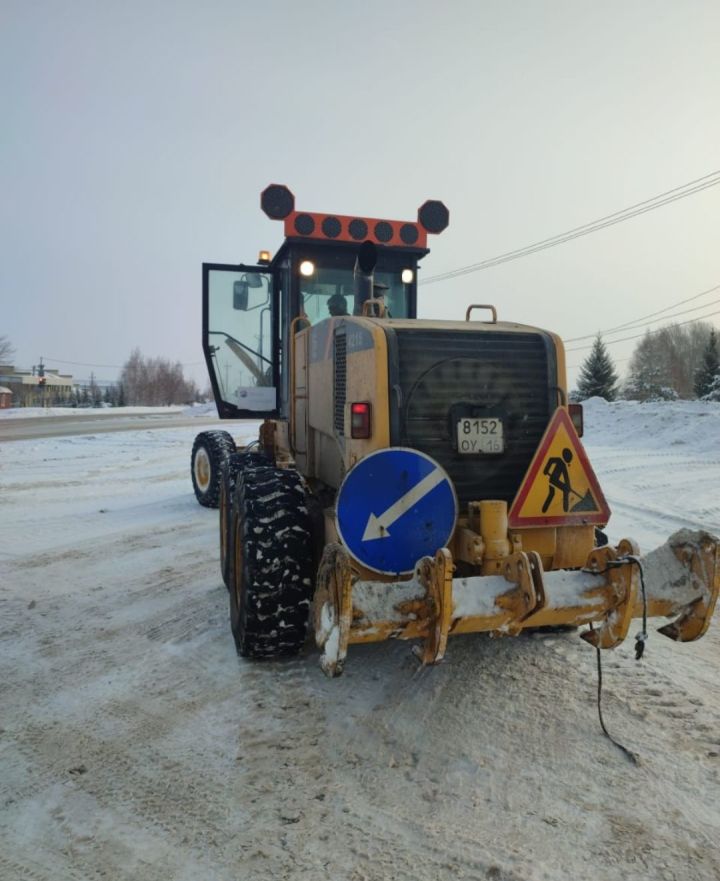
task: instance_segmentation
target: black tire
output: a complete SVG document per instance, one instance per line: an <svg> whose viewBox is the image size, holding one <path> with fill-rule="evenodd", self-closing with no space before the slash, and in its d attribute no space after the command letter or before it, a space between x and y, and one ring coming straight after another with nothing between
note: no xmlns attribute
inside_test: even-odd
<svg viewBox="0 0 720 881"><path fill-rule="evenodd" d="M309 607L312 593L312 535L304 485L298 473L292 470L266 466L243 469L238 478L233 509L233 519L235 528L232 587L230 591L230 607L231 627L238 655L251 658L268 658L296 655L302 648L306 634Z"/></svg>
<svg viewBox="0 0 720 881"><path fill-rule="evenodd" d="M261 466L271 464L264 454L256 452L236 452L229 455L223 462L221 466L221 474L219 503L220 563L223 580L229 591L232 587L234 550L234 539L235 527L233 519L233 500L235 495L238 476L247 467Z"/></svg>
<svg viewBox="0 0 720 881"><path fill-rule="evenodd" d="M219 501L221 473L221 467L224 460L231 454L235 452L235 444L230 434L224 431L209 431L198 434L193 445L191 457L191 476L193 487L197 501L205 507L217 508Z"/></svg>

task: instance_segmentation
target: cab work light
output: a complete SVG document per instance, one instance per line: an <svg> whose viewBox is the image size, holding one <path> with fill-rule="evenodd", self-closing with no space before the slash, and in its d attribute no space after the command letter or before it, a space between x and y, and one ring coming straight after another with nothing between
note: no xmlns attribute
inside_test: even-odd
<svg viewBox="0 0 720 881"><path fill-rule="evenodd" d="M583 409L582 404L571 403L568 407L570 417L573 425L579 437L583 436L584 427L583 420Z"/></svg>
<svg viewBox="0 0 720 881"><path fill-rule="evenodd" d="M371 404L367 402L351 403L351 437L357 439L366 439L370 437L371 433Z"/></svg>

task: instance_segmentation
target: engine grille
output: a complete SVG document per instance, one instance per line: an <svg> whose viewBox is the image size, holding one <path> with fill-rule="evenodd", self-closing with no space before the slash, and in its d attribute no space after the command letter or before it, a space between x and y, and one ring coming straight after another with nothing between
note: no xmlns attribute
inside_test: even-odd
<svg viewBox="0 0 720 881"><path fill-rule="evenodd" d="M335 352L334 397L334 427L340 436L344 436L344 416L346 397L346 335L343 331L335 334L334 342Z"/></svg>
<svg viewBox="0 0 720 881"><path fill-rule="evenodd" d="M542 334L487 331L480 333L439 329L396 329L399 374L390 380L400 385L400 406L396 443L415 448L430 455L444 467L454 482L461 508L470 500L488 499L513 500L557 402L556 369L549 338ZM468 416L475 418L483 415L501 417L504 430L504 452L498 455L464 456L454 448L457 419Z"/></svg>

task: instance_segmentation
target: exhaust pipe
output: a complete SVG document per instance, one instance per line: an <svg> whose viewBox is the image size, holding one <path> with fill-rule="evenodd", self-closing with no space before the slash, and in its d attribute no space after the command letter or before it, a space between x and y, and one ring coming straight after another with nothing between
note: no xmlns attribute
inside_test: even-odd
<svg viewBox="0 0 720 881"><path fill-rule="evenodd" d="M362 315L364 302L373 297L374 271L377 261L377 248L375 244L366 240L359 248L353 272L354 286L354 302L353 315Z"/></svg>

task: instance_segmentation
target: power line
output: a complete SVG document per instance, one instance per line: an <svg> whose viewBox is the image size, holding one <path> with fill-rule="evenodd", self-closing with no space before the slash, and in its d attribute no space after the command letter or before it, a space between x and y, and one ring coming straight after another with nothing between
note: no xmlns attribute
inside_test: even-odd
<svg viewBox="0 0 720 881"><path fill-rule="evenodd" d="M73 366L94 367L102 368L123 369L126 365L106 364L76 362L67 360L48 357L45 357L44 361L50 361L54 363L65 364ZM204 360L197 362L189 362L181 363L181 367L188 367L197 366L205 364Z"/></svg>
<svg viewBox="0 0 720 881"><path fill-rule="evenodd" d="M612 360L615 364L619 363L623 363L632 359L629 355L628 357L624 358L616 358ZM567 365L567 370L578 369L582 368L583 364L579 364L575 365Z"/></svg>
<svg viewBox="0 0 720 881"><path fill-rule="evenodd" d="M591 233L647 212L720 183L720 172L713 172L713 179L701 184L695 181L669 191L625 209L568 231L532 244L468 266L427 278L421 283L426 284L467 274L517 259ZM703 181L704 177L697 180Z"/></svg>
<svg viewBox="0 0 720 881"><path fill-rule="evenodd" d="M647 331L643 334L639 334L614 340L607 341L606 345L613 345L622 342L637 339L649 335L653 335L661 332L671 326L682 326L700 321L720 314L720 309L707 315L681 322L674 323L673 325L666 325L653 331ZM584 351L592 348L592 345L585 346L567 349L566 352Z"/></svg>
<svg viewBox="0 0 720 881"><path fill-rule="evenodd" d="M531 244L464 267L431 276L422 280L419 284L431 284L443 280L447 280L509 262L589 234L648 212L714 186L720 184L720 169L704 176L603 217Z"/></svg>
<svg viewBox="0 0 720 881"><path fill-rule="evenodd" d="M622 330L635 330L652 325L659 319L654 319L650 321L641 323L639 319L635 322L630 322L626 325L620 326L614 331L598 332L603 338L604 342L609 343L613 341L605 339L606 334L618 333ZM667 315L663 318L671 319L712 306L720 302L720 297L707 303L678 312L672 315ZM565 343L581 341L597 337L598 334L592 334L581 337L565 340ZM703 320L701 317L696 320Z"/></svg>
<svg viewBox="0 0 720 881"><path fill-rule="evenodd" d="M695 300L710 293L720 290L720 285L716 285L695 295L672 304L662 309L608 329L602 330L594 334L590 334L575 338L564 340L565 343L575 342L593 338L599 334L601 335L610 334L623 329L626 329L646 319L652 318L667 312L676 307ZM705 308L719 301L715 300L696 308ZM686 314L685 312L681 312L677 315Z"/></svg>
<svg viewBox="0 0 720 881"><path fill-rule="evenodd" d="M104 364L80 362L77 362L61 359L46 357L45 360L55 362L53 363L65 364L73 366L93 367L104 368L112 368L121 369L125 365Z"/></svg>

